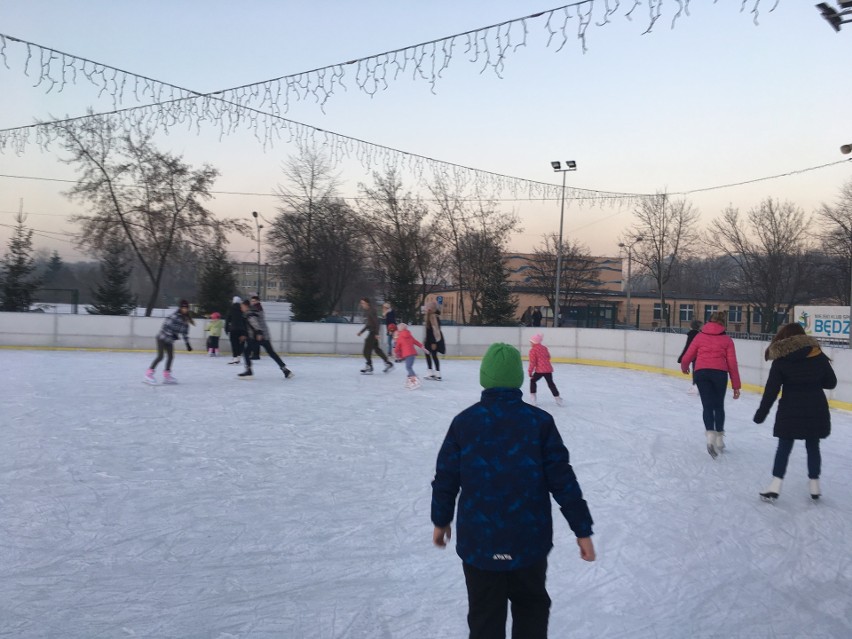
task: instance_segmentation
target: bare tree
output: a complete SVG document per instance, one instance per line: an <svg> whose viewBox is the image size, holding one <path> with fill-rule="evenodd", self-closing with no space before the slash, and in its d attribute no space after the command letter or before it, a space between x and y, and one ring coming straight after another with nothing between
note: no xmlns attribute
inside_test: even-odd
<svg viewBox="0 0 852 639"><path fill-rule="evenodd" d="M699 236L697 228L700 213L686 200L672 200L664 193L660 193L655 196L643 199L639 206L634 212L636 221L627 235L635 237L641 236L644 240L634 246L634 260L649 273L655 282L660 296L661 314L661 321L669 325L671 319L666 310L665 287L671 276L675 265L679 259L689 256Z"/></svg>
<svg viewBox="0 0 852 639"><path fill-rule="evenodd" d="M333 174L329 159L312 147L302 147L298 156L290 157L283 167L287 183L278 186L277 193L283 203L267 235L272 257L287 282L288 296L296 321L315 321L335 310L353 282L363 271L363 238L355 213L337 194L337 176Z"/></svg>
<svg viewBox="0 0 852 639"><path fill-rule="evenodd" d="M219 172L208 164L195 171L178 156L160 151L153 145L151 133L118 130L108 118L92 116L84 119L54 125L61 136L64 148L71 155L65 162L75 166L81 174L75 186L67 193L68 197L88 203L94 213L72 217L72 221L82 224L78 246L98 254L116 242L126 242L146 276L151 289L145 315L150 314L157 301L167 266L173 265L188 248L201 249L228 231L247 232L247 225L235 220L218 220L200 203L211 197L210 191Z"/></svg>
<svg viewBox="0 0 852 639"><path fill-rule="evenodd" d="M478 298L481 294L474 282L469 282L468 278L483 270L483 265L475 261L480 253L470 247L482 246L481 237L488 237L490 242L504 248L510 234L519 229L519 221L516 215L498 212L491 201L467 198L465 194L466 185L462 178L451 179L446 177L439 177L428 187L436 201L434 233L447 248L448 260L459 294L461 323L466 323L468 315L465 305L465 291L472 299L471 315L477 314L482 307Z"/></svg>
<svg viewBox="0 0 852 639"><path fill-rule="evenodd" d="M852 238L852 180L841 188L840 194L834 206L823 205L816 213L822 224L819 235L822 251L828 259L825 265L826 280L832 284L832 295L841 305L849 305L852 294Z"/></svg>
<svg viewBox="0 0 852 639"><path fill-rule="evenodd" d="M735 286L746 294L751 303L761 308L762 332L770 332L777 329L777 315L786 313L804 297L807 282L813 271L813 261L808 257L807 235L810 222L803 210L788 202L778 202L768 198L752 209L742 218L736 208L727 208L721 219L713 220L707 238L708 244L722 251L738 265L738 273L734 281Z"/></svg>
<svg viewBox="0 0 852 639"><path fill-rule="evenodd" d="M413 322L419 314L419 309L431 284L427 279L440 259L434 248L436 243L431 226L427 221L429 210L424 203L403 190L403 185L397 171L390 169L383 175L374 172L372 187L361 183L360 188L364 199L359 208L363 229L372 249L377 271L383 273L383 280L387 283L386 298L391 301L400 318Z"/></svg>
<svg viewBox="0 0 852 639"><path fill-rule="evenodd" d="M600 267L591 255L588 247L578 242L563 239L562 252L562 271L560 279L560 303L571 307L575 300L600 285ZM549 233L542 236L542 243L534 249L534 255L529 264L529 281L536 291L547 299L551 308L556 309L555 290L559 240L557 233Z"/></svg>

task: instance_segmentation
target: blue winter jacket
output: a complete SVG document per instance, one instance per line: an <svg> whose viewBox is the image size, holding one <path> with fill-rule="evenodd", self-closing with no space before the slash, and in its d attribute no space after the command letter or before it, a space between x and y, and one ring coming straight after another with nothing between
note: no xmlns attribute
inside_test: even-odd
<svg viewBox="0 0 852 639"><path fill-rule="evenodd" d="M438 456L432 496L431 515L433 524L440 527L451 524L456 498L459 493L456 550L463 561L483 570L513 570L531 565L546 557L552 547L551 493L577 538L591 536L593 521L569 460L569 454L550 414L522 401L522 392L517 389L496 388L483 391L480 401L454 417Z"/></svg>

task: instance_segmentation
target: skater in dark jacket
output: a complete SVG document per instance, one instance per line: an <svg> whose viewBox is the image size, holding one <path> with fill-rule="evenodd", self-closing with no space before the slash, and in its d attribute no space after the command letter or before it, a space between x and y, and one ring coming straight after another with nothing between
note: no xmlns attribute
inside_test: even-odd
<svg viewBox="0 0 852 639"><path fill-rule="evenodd" d="M374 351L384 362L385 366L383 372L388 373L394 366L380 347L378 338L380 327L378 317L368 297L365 297L360 299L360 305L366 316L364 327L357 333L358 337L367 331L367 336L364 341L363 354L366 361L366 365L360 372L363 374L372 374L373 370L371 357Z"/></svg>
<svg viewBox="0 0 852 639"><path fill-rule="evenodd" d="M241 305L243 300L238 296L234 296L232 304L227 314L225 322L225 331L230 340L233 360L227 363L231 364L239 364L241 361L241 357L247 337L247 333L245 319Z"/></svg>
<svg viewBox="0 0 852 639"><path fill-rule="evenodd" d="M428 372L425 378L437 381L442 380L438 354L444 354L446 350L444 338L441 331L440 314L436 303L433 299L426 304L425 329L425 333L423 342L426 349L425 355L427 364ZM433 374L432 370L432 366L434 360L435 370Z"/></svg>
<svg viewBox="0 0 852 639"><path fill-rule="evenodd" d="M552 547L551 493L576 537L582 559L593 562L596 552L591 538L593 521L571 465L568 452L550 414L522 401L523 368L519 351L508 344L495 343L488 349L480 367L481 400L454 417L439 453L432 488L431 517L434 525L433 542L443 548L451 536L451 525L459 492L456 551L463 563L469 603L468 621L471 638L505 638L508 600L512 602L513 638L535 639L546 637L551 601L545 587L547 557Z"/></svg>
<svg viewBox="0 0 852 639"><path fill-rule="evenodd" d="M777 500L785 474L790 453L796 439L805 440L810 494L814 500L820 497L819 479L821 471L820 439L828 438L830 431L830 413L827 399L823 389L834 389L837 384L837 379L828 357L822 352L816 339L806 335L802 326L794 322L781 327L766 350L765 359L772 362L769 375L760 405L753 418L755 423L763 423L778 395L782 391L775 418L774 435L778 440L773 470L773 477L768 489L759 495L766 500Z"/></svg>
<svg viewBox="0 0 852 639"><path fill-rule="evenodd" d="M237 376L244 378L249 378L253 376L252 365L253 353L263 347L282 372L287 379L292 378L293 374L286 366L283 360L277 355L268 338L268 328L262 316L262 311L258 311L248 302L242 302L242 307L246 320L248 338L244 353L245 370Z"/></svg>
<svg viewBox="0 0 852 639"><path fill-rule="evenodd" d="M154 375L157 365L166 356L165 368L163 372L163 384L173 384L178 382L171 374L171 370L174 354L174 342L181 337L184 341L187 351L193 351L188 338L189 326L195 324L190 315L189 302L183 299L179 305L179 309L164 321L156 338L157 348L157 355L151 364L145 375L144 382L151 384L157 384Z"/></svg>

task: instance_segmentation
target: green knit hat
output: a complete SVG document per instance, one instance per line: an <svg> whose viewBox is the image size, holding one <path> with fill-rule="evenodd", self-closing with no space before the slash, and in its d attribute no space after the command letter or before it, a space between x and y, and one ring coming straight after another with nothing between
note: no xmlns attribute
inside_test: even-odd
<svg viewBox="0 0 852 639"><path fill-rule="evenodd" d="M524 380L524 372L520 352L511 345L503 343L494 343L489 348L482 360L480 370L480 383L483 388L520 388Z"/></svg>

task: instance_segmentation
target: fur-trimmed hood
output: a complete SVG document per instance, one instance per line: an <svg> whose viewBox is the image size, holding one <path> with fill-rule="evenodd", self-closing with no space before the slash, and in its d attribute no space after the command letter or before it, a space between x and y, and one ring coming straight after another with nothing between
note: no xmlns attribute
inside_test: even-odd
<svg viewBox="0 0 852 639"><path fill-rule="evenodd" d="M815 356L821 353L820 345L817 339L811 336L803 335L794 335L794 336L771 343L767 348L765 352L765 360L770 361L782 358L790 355L806 348L811 350L802 356L809 357Z"/></svg>

